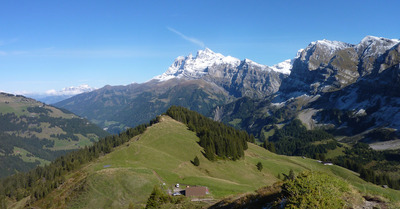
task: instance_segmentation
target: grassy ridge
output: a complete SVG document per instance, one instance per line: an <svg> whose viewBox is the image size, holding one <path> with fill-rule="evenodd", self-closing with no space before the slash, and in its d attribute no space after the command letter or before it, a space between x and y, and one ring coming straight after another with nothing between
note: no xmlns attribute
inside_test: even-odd
<svg viewBox="0 0 400 209"><path fill-rule="evenodd" d="M127 208L131 202L139 207L144 205L154 185L166 184L163 188L168 188L177 183L184 185L200 185L209 187L212 197L216 199L235 194L252 192L262 186L271 185L278 180L278 174L287 173L292 168L296 173L305 170L321 171L330 175L339 176L363 192L382 195L392 201L400 201L400 192L389 189L384 189L366 182L357 177L358 174L337 166L325 166L311 159L306 159L277 155L253 144L249 144L249 149L245 151L245 158L237 161L222 161L210 162L202 154L202 148L197 144L198 139L194 133L188 130L186 126L168 117L163 117L161 122L149 127L145 133L134 138L129 142L117 148L112 152L87 165L82 169L72 174L60 190L58 189L35 205L42 207L52 203L55 208L65 207L78 208ZM200 158L200 166L196 167L189 162L196 156ZM261 172L256 169L257 162L261 162L264 168Z"/></svg>

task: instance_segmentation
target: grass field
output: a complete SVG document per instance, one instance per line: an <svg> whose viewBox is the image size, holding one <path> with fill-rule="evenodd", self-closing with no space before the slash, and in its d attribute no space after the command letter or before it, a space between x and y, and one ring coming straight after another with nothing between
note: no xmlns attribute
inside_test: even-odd
<svg viewBox="0 0 400 209"><path fill-rule="evenodd" d="M50 203L57 204L56 208L68 207L73 208L127 208L129 203L133 203L139 208L144 206L154 186L165 184L165 188L170 188L177 183L184 185L196 185L207 186L211 192L210 197L217 199L231 195L251 192L263 186L271 185L280 180L276 177L283 173L288 174L291 168L297 173L306 170L321 171L342 178L359 190L368 194L378 194L392 201L400 201L400 192L395 190L387 189L368 183L358 178L358 174L338 166L325 166L312 159L277 155L253 144L249 144L249 148L245 153L245 158L237 161L230 161L220 160L216 162L209 162L202 154L202 149L197 143L198 139L194 133L189 131L186 126L168 117L163 117L162 122L149 127L145 133L134 138L129 142L117 148L112 152L87 165L80 170L72 174L62 188L58 189L50 194L47 198L39 202L36 206L42 206ZM200 164L197 168L190 162L197 156L200 160ZM262 163L264 168L260 173L255 166L258 162ZM61 195L64 200L59 200Z"/></svg>

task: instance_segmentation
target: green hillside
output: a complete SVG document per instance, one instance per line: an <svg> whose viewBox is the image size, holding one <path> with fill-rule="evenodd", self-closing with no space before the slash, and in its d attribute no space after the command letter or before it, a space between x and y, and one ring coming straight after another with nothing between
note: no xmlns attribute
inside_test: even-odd
<svg viewBox="0 0 400 209"><path fill-rule="evenodd" d="M278 176L282 176L282 173L288 174L291 169L296 173L306 170L323 172L346 181L363 195L368 194L372 196L378 195L393 204L400 201L400 192L390 189L385 189L366 182L358 178L358 174L338 166L325 166L312 159L296 157L290 157L274 154L256 145L249 143L244 158L234 161L227 160L209 161L202 154L203 149L197 144L199 140L194 132L189 131L185 125L172 119L167 116L163 116L160 123L156 123L150 127L141 135L135 137L123 145L118 147L113 151L84 166L80 169L68 174L64 183L58 188L31 206L42 208L126 208L130 205L140 208L145 206L146 201L155 185L160 185L166 190L179 182L182 186L188 185L192 186L197 185L208 186L210 193L206 198L209 203L187 203L195 205L207 206L227 196L251 193L263 186L267 186L279 181ZM28 199L24 199L14 204L14 208L22 207ZM197 156L201 164L197 167L190 162ZM256 165L260 161L263 166L262 171L257 170Z"/></svg>
<svg viewBox="0 0 400 209"><path fill-rule="evenodd" d="M77 116L67 111L56 108L26 97L3 93L0 93L0 178L22 171L27 171L39 165L45 165L59 156L64 154L69 150L79 149L91 144L100 138L109 134L88 121Z"/></svg>

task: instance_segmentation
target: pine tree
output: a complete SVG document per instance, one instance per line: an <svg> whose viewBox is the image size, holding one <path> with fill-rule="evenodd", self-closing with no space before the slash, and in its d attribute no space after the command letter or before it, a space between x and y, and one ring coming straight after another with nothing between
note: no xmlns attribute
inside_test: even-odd
<svg viewBox="0 0 400 209"><path fill-rule="evenodd" d="M199 166L200 164L199 158L196 156L193 161L193 163L195 166Z"/></svg>
<svg viewBox="0 0 400 209"><path fill-rule="evenodd" d="M260 162L258 162L257 165L256 165L258 170L261 171L262 171L263 167L263 164Z"/></svg>

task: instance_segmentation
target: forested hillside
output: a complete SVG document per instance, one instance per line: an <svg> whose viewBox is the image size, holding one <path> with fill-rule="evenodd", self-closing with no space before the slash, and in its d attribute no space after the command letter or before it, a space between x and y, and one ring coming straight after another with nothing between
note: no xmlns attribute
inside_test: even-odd
<svg viewBox="0 0 400 209"><path fill-rule="evenodd" d="M77 116L68 111L49 106L31 99L22 96L18 96L2 93L0 95L0 178L22 171L27 171L39 165L44 165L49 163L54 160L59 156L63 155L72 150L80 148L91 144L100 138L105 137L108 133L88 121Z"/></svg>

